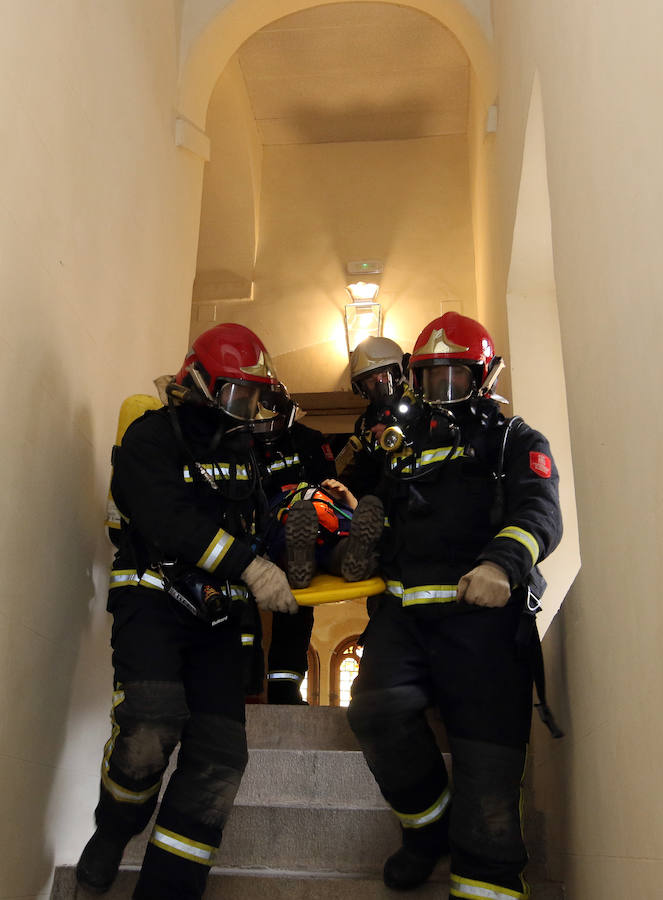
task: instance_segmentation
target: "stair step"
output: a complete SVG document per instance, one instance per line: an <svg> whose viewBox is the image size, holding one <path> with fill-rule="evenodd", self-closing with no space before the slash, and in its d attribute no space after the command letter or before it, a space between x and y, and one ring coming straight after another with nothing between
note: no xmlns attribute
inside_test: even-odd
<svg viewBox="0 0 663 900"><path fill-rule="evenodd" d="M248 747L259 749L307 749L356 751L360 749L347 721L347 709L338 707L292 706L284 705L251 704L246 707L246 722ZM427 717L442 749L448 751L447 739L438 715L429 709Z"/></svg>
<svg viewBox="0 0 663 900"><path fill-rule="evenodd" d="M400 829L391 811L384 805L380 808L345 808L272 805L267 806L241 805L233 808L217 858L218 865L301 870L325 870L361 874L379 874L384 859L400 845ZM124 863L140 865L151 830L147 830L130 841L124 855Z"/></svg>
<svg viewBox="0 0 663 900"><path fill-rule="evenodd" d="M246 724L248 747L258 749L281 749L359 751L359 745L347 722L347 710L339 707L323 707L256 704L246 706Z"/></svg>
<svg viewBox="0 0 663 900"><path fill-rule="evenodd" d="M318 807L331 805L340 808L355 808L365 806L382 806L386 805L360 751L295 750L250 749L248 762L236 800L236 805L303 804Z"/></svg>
<svg viewBox="0 0 663 900"><path fill-rule="evenodd" d="M331 872L296 872L285 870L255 869L223 869L215 868L211 871L204 900L336 900L344 895L359 900L394 900L395 892L386 888L379 877L370 877ZM60 867L56 871L51 900L89 900L96 896L77 888L74 867ZM111 890L103 896L108 900L126 900L130 897L137 879L137 869L123 868ZM540 882L532 885L532 900L563 900L563 891L560 885L552 882ZM417 900L441 900L443 888L448 880L441 866L441 879L429 882L416 890Z"/></svg>

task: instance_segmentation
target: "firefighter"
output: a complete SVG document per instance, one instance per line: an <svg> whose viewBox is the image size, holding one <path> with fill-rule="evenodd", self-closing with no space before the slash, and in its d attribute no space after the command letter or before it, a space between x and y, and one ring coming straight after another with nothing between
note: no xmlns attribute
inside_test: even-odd
<svg viewBox="0 0 663 900"><path fill-rule="evenodd" d="M377 601L363 639L364 651L348 715L372 772L401 825L402 845L384 864L384 882L391 888L410 889L426 881L440 857L451 854L450 897L508 900L530 896L522 875L527 858L521 832L520 791L531 718L534 644L541 650L530 611L537 607L532 595L540 577L535 565L555 548L562 535L557 473L547 440L518 418L505 419L499 411L494 385L503 363L495 354L491 336L478 322L453 312L433 320L420 334L409 362L413 383L421 395L424 414L408 434L400 452L391 455L383 489L388 526L381 571L388 589ZM443 759L423 712L431 705L438 708L446 729L453 762L453 790L451 794Z"/></svg>
<svg viewBox="0 0 663 900"><path fill-rule="evenodd" d="M333 455L331 449L321 433L294 420L298 408L282 383L275 388L269 386L264 389L261 399L262 408L275 414L255 422L252 427L256 442L256 451L261 467L261 480L269 511L263 527L267 532L262 538L272 560L285 555L285 537L277 517L278 509L282 498L299 483L306 480L318 483L334 474ZM268 704L303 705L300 688L308 667L308 649L314 621L313 607L301 606L294 616L277 612L272 615L272 632L268 657L267 694ZM285 567L285 558L277 560ZM301 586L292 582L293 587Z"/></svg>
<svg viewBox="0 0 663 900"><path fill-rule="evenodd" d="M138 418L127 430L115 455L112 494L122 515L119 547L111 570L108 609L113 615L112 643L115 684L111 717L112 733L103 755L99 801L95 813L97 829L84 849L76 869L79 885L99 893L108 890L116 876L127 841L146 827L155 809L163 775L174 747L180 742L177 766L164 793L133 896L142 900L192 900L200 898L247 760L240 624L243 609L254 600L261 609L291 613L298 609L283 571L252 551L251 538L259 477L249 427L258 415L260 389L278 382L267 352L257 335L240 325L222 323L197 338L169 389L169 405Z"/></svg>
<svg viewBox="0 0 663 900"><path fill-rule="evenodd" d="M352 582L369 577L377 567L375 548L383 528L383 510L381 502L375 497L364 497L359 508L355 497L332 477L335 471L332 451L322 434L295 421L296 405L282 384L277 389L265 388L260 402L263 408L277 414L252 425L261 462L262 482L269 510L261 538L271 558L286 569L291 587L297 589L307 587L318 567ZM307 670L307 653L313 625L313 607L300 607L295 617L274 612L268 663L268 703L302 704L300 687Z"/></svg>
<svg viewBox="0 0 663 900"><path fill-rule="evenodd" d="M357 498L372 493L379 482L384 458L380 442L385 430L398 425L399 409L408 410L413 398L408 386L405 374L407 360L400 346L393 340L382 337L368 337L353 350L350 360L350 371L352 390L368 402L366 409L356 420L353 434L336 459L337 476Z"/></svg>

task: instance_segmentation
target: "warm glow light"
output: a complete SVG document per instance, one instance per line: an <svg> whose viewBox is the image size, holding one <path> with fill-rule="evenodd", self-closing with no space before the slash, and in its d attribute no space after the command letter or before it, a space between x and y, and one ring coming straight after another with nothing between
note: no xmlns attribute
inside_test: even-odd
<svg viewBox="0 0 663 900"><path fill-rule="evenodd" d="M373 301L377 295L379 290L379 285L375 283L366 283L362 281L347 285L346 289L353 302L369 301Z"/></svg>
<svg viewBox="0 0 663 900"><path fill-rule="evenodd" d="M380 304L371 302L355 302L345 306L345 319L348 353L352 353L358 344L368 337L372 336L376 337L380 336L381 324L381 309Z"/></svg>

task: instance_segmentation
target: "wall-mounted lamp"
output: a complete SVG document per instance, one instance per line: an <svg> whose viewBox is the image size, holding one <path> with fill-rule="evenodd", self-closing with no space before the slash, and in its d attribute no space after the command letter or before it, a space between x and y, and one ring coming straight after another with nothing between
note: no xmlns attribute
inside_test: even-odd
<svg viewBox="0 0 663 900"><path fill-rule="evenodd" d="M381 308L379 303L375 302L379 289L379 284L358 282L345 287L352 301L345 306L345 323L348 353L352 353L358 344L366 338L372 336L376 337L380 336L381 326Z"/></svg>

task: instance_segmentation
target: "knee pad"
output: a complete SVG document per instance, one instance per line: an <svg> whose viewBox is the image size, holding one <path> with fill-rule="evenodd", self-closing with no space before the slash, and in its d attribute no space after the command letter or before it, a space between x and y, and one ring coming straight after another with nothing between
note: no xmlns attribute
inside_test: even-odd
<svg viewBox="0 0 663 900"><path fill-rule="evenodd" d="M243 723L222 716L210 714L193 714L182 736L177 768L170 782L167 793L167 805L183 816L214 828L222 828L233 804L248 758L245 730Z"/></svg>
<svg viewBox="0 0 663 900"><path fill-rule="evenodd" d="M352 697L347 714L349 723L354 733L359 737L363 735L379 735L392 732L397 721L399 727L410 717L417 717L424 712L429 702L425 692L421 688L414 686L400 686L378 690L359 691Z"/></svg>
<svg viewBox="0 0 663 900"><path fill-rule="evenodd" d="M148 681L127 683L122 686L123 698L113 710L114 723L119 730L115 738L112 756L112 764L134 781L139 781L153 774L160 773L166 768L170 756L179 739L189 715L183 686L178 682L159 682Z"/></svg>
<svg viewBox="0 0 663 900"><path fill-rule="evenodd" d="M500 862L526 860L521 830L520 805L521 784L526 755L525 748L516 748L457 738L449 738L453 762L454 796L450 829L451 840L459 847L480 857Z"/></svg>

